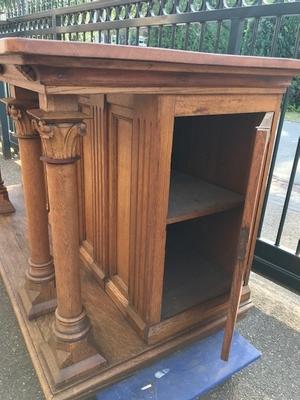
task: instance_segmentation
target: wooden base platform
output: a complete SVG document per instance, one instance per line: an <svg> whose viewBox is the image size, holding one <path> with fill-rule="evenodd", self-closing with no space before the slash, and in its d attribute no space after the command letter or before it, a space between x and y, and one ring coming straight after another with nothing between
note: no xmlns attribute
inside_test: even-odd
<svg viewBox="0 0 300 400"><path fill-rule="evenodd" d="M207 324L185 334L172 339L167 342L154 345L148 345L139 337L113 302L103 291L88 271L82 269L82 288L84 304L92 324L95 341L101 354L106 358L107 364L92 377L55 392L52 386L47 369L43 367L41 348L50 337L53 314L43 316L34 321L28 321L22 308L18 295L18 290L23 282L28 256L23 201L21 186L17 185L9 188L9 195L15 206L16 213L9 216L0 216L0 271L10 298L29 352L46 398L55 400L78 399L90 395L99 389L131 373L138 368L186 343L208 335L222 328L225 323L225 318L214 320ZM241 305L239 316L243 315L252 304L248 301Z"/></svg>

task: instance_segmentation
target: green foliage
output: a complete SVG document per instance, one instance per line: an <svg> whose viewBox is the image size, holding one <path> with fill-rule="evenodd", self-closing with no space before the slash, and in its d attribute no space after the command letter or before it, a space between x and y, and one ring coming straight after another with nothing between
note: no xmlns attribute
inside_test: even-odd
<svg viewBox="0 0 300 400"><path fill-rule="evenodd" d="M295 57L299 58L299 54L295 54L295 49L297 34L300 23L300 15L294 15L292 16L286 16L281 19L279 30L277 25L279 21L276 21L276 17L260 18L258 25L254 18L250 18L245 21L241 50L241 54L251 54L261 56L273 56L285 58ZM300 77L293 79L289 107L290 111L300 111Z"/></svg>
<svg viewBox="0 0 300 400"><path fill-rule="evenodd" d="M64 35L64 40L94 41L101 41L116 43L118 37L118 43L145 46L181 49L210 52L228 53L231 24L231 20L211 21L202 23L198 22L158 26L152 26L138 29L134 27L127 28L120 28L118 33L114 30L89 33L68 33ZM300 15L291 15L278 18L274 17L246 18L243 22L240 46L240 54L245 55L288 57L300 58L300 54L295 54L295 48L300 22ZM192 11L199 11L206 0L165 0L151 0L151 16L158 16L162 6L164 14L169 15L175 13L175 6L177 13L187 13L189 3ZM52 1L26 0L23 4L27 4L29 12L35 12L49 7L50 2L54 8L86 3L92 0L56 0ZM293 111L300 110L300 78L293 80L292 86L289 109ZM130 19L147 16L148 7L145 0L139 7L134 2L129 5L127 10ZM125 6L120 6L118 16L115 6L108 8L103 8L100 20L106 20L106 9L109 15L109 19L113 21L119 16L120 20L127 18ZM91 18L90 12L77 15L78 23L89 22ZM8 8L14 4L14 0L0 0L0 5ZM219 0L209 0L210 8L218 8ZM227 6L235 6L238 0L226 0ZM76 24L74 14L69 21L65 23ZM247 5L255 4L255 0L247 0ZM273 4L277 0L265 0L269 4Z"/></svg>
<svg viewBox="0 0 300 400"><path fill-rule="evenodd" d="M288 109L289 111L300 112L300 76L297 77L292 80L291 90L291 94L290 96Z"/></svg>
<svg viewBox="0 0 300 400"><path fill-rule="evenodd" d="M242 28L242 34L240 54L262 56L273 56L286 58L291 57L295 57L299 58L300 54L295 54L296 37L300 23L300 15L284 16L280 21L273 17L263 17L258 20L251 18L246 19ZM175 26L150 27L150 37L146 37L148 46L154 47L158 47L182 49L197 51L224 53L228 53L228 48L231 24L230 20L224 20L220 24L216 21L203 23L179 24ZM289 108L293 110L300 110L300 78L293 80ZM184 10L186 4L186 0L181 0L177 3L180 10ZM135 45L135 39L129 42Z"/></svg>

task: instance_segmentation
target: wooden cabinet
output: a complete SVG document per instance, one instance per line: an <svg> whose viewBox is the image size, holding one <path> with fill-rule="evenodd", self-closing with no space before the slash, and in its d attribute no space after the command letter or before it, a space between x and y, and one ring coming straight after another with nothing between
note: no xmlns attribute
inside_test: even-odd
<svg viewBox="0 0 300 400"><path fill-rule="evenodd" d="M106 122L101 137L107 136L103 144L107 158L103 166L105 179L93 186L98 198L104 199L103 207L109 217L103 232L106 238L107 265L97 265L96 274L103 277L106 290L143 339L150 343L158 342L213 318L220 319L225 315L238 252L243 214L247 205L251 210L247 222L248 234L244 259L250 258L250 244L257 215L257 210L269 146L274 115L278 102L278 97L250 95L246 97L241 96L237 107L236 96L227 95L222 106L221 115L218 110L218 99L212 102L211 96L109 95L102 100L106 115ZM99 212L85 222L86 231L93 230L89 225L101 224ZM249 290L246 279L243 290L242 305L249 305ZM83 165L90 170L91 154L84 147ZM259 149L255 148L256 138L262 126L264 136ZM84 197L91 198L95 197L90 186L85 186ZM256 177L254 184L250 182L250 170ZM99 237L95 237L95 246L100 248ZM245 267L245 276L248 276L250 264ZM195 109L197 103L207 107ZM100 166L94 165L95 170Z"/></svg>
<svg viewBox="0 0 300 400"><path fill-rule="evenodd" d="M27 217L28 245L24 238L24 217L20 189L13 195L18 213L1 222L5 228L0 230L0 268L40 380L47 398L64 400L78 398L123 377L152 360L191 341L225 328L223 347L219 356L227 360L236 319L245 315L252 305L248 283L262 203L282 97L293 76L300 72L300 61L217 55L156 49L10 38L0 40L1 79L10 84L13 98L4 99L9 115L13 118L20 143L25 207ZM11 238L9 251L6 250L7 237Z"/></svg>

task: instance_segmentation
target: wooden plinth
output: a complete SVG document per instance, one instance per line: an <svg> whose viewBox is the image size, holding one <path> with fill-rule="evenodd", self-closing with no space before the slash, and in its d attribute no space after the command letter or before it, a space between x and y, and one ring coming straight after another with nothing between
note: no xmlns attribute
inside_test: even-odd
<svg viewBox="0 0 300 400"><path fill-rule="evenodd" d="M1 229L0 234L0 270L33 363L45 395L46 399L64 400L69 399L75 400L92 393L102 387L120 379L154 359L160 357L185 343L204 337L225 326L225 317L213 320L209 324L201 325L196 329L174 338L165 343L153 345L147 345L137 334L109 297L104 292L92 276L84 269L81 277L83 302L89 316L93 328L95 345L99 351L107 361L107 365L97 372L90 378L78 377L78 381L70 383L69 387L54 390L49 371L49 360L44 360L44 350L52 334L51 326L54 320L54 314L45 315L33 321L28 321L19 299L18 290L22 284L25 270L27 266L28 252L25 231L25 224L23 200L20 186L9 187L9 195L16 207L16 213L8 217L0 216ZM251 303L248 299L240 305L239 316L243 315L251 307Z"/></svg>
<svg viewBox="0 0 300 400"><path fill-rule="evenodd" d="M2 179L1 172L1 168L0 170L0 214L10 214L16 211L15 210L15 209L11 202L10 202L7 190Z"/></svg>

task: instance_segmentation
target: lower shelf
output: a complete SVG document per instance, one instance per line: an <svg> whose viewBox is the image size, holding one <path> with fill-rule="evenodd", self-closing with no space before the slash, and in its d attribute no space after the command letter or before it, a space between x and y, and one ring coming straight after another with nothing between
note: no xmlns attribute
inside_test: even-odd
<svg viewBox="0 0 300 400"><path fill-rule="evenodd" d="M198 304L228 293L230 289L231 275L213 262L203 257L201 250L201 246L197 246L194 239L180 231L180 224L169 228L167 237L165 266L162 311L162 320L169 318L186 310Z"/></svg>

